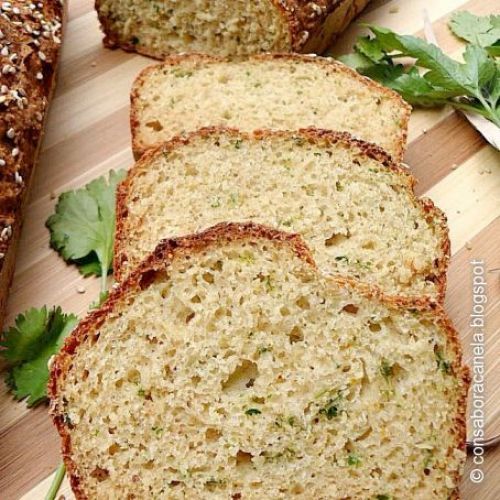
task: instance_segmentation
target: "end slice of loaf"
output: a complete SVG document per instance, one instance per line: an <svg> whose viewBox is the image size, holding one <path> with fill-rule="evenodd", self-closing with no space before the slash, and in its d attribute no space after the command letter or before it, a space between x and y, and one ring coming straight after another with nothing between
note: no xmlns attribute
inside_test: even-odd
<svg viewBox="0 0 500 500"><path fill-rule="evenodd" d="M354 282L326 277L316 269L310 253L300 237L250 224L222 224L201 234L163 242L140 268L115 290L100 309L91 313L72 334L53 364L49 389L53 419L63 440L63 454L76 498L108 499L115 498L224 499L398 498L431 499L457 498L459 479L465 457L465 405L468 377L455 331L441 308L422 299L416 302L379 297Z"/></svg>
<svg viewBox="0 0 500 500"><path fill-rule="evenodd" d="M224 221L253 221L301 234L312 250L318 266L324 271L349 275L382 288L387 294L411 296L428 295L440 301L444 296L449 247L445 217L430 201L417 199L413 192L414 178L390 160L386 154L374 146L355 140L346 134L312 130L296 132L262 132L247 134L229 130L206 129L195 133L186 138L178 138L148 153L129 171L127 179L119 186L117 198L117 220L114 267L117 279L121 280L153 250L161 239L192 233Z"/></svg>
<svg viewBox="0 0 500 500"><path fill-rule="evenodd" d="M322 53L332 44L336 36L344 30L354 18L367 4L370 0L319 0L315 2L307 2L303 0L260 0L256 1L240 0L96 0L96 9L105 35L104 44L109 47L118 47L160 59L170 54L199 52L221 55L241 55L265 52L285 52Z"/></svg>
<svg viewBox="0 0 500 500"><path fill-rule="evenodd" d="M174 56L167 59L164 63L146 68L135 81L131 96L131 122L133 149L137 159L146 150L179 134L183 134L208 126L226 126L249 132L263 128L284 130L311 127L348 132L360 139L377 144L388 152L397 162L401 161L405 150L410 107L398 94L360 75L351 69L331 59L297 55L274 55L253 56L245 60L233 61L198 55Z"/></svg>

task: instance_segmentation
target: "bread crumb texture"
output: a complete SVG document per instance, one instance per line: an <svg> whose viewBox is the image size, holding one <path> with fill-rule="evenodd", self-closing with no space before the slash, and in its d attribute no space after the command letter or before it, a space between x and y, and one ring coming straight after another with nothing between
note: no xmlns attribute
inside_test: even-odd
<svg viewBox="0 0 500 500"><path fill-rule="evenodd" d="M146 69L136 80L132 93L132 130L135 153L139 155L147 149L176 135L193 131L206 126L234 127L249 132L261 128L292 130L313 126L322 129L346 131L359 138L379 145L398 161L402 159L406 137L410 108L397 94L372 82L333 60L306 56L280 56L266 55L239 61L225 61L199 56L183 56L170 58L163 64Z"/></svg>
<svg viewBox="0 0 500 500"><path fill-rule="evenodd" d="M426 308L404 309L365 294L322 275L295 253L290 245L260 237L209 245L200 251L173 251L173 260L154 275L146 270L147 285L125 284L95 316L105 315L104 321L90 321L76 333L80 343L72 355L64 352L55 363L60 376L52 404L61 432L69 434L66 456L81 498L258 499L312 498L325 499L454 499L464 458L464 402L467 382L453 330L438 313Z"/></svg>
<svg viewBox="0 0 500 500"><path fill-rule="evenodd" d="M96 5L100 19L108 38L108 43L127 46L132 49L145 52L155 57L165 56L171 53L190 52L204 52L213 54L238 55L272 51L291 51L292 47L291 34L286 17L282 15L272 0L264 0L256 2L243 0L196 0L151 0L145 1L119 0L99 0Z"/></svg>
<svg viewBox="0 0 500 500"><path fill-rule="evenodd" d="M412 190L413 178L397 167L388 165L386 156L366 153L366 145L355 143L343 135L312 133L279 133L248 136L234 132L207 131L192 136L186 143L175 142L144 157L131 171L128 179L120 187L115 267L119 277L123 277L154 249L161 239L195 232L224 221L254 221L286 231L300 233L312 250L318 266L324 271L353 276L362 281L379 286L388 294L441 296L447 260L447 230L440 213L416 200Z"/></svg>

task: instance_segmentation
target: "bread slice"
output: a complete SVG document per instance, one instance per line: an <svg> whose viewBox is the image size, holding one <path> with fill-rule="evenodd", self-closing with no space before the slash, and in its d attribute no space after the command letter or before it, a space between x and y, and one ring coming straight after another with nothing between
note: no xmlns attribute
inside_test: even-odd
<svg viewBox="0 0 500 500"><path fill-rule="evenodd" d="M255 225L223 224L200 234L162 242L153 253L110 297L100 309L91 313L72 334L53 364L49 389L52 414L63 443L63 454L76 498L263 499L355 499L455 499L465 455L465 401L469 381L467 368L462 364L457 334L441 308L422 299L414 302L400 298L386 299L350 280L327 277L316 269L310 253L300 237Z"/></svg>
<svg viewBox="0 0 500 500"><path fill-rule="evenodd" d="M312 2L293 0L261 0L257 1L233 0L142 0L96 0L96 9L105 35L104 44L112 49L118 47L161 59L172 53L199 52L222 55L242 55L255 53L284 51L289 52L321 53L331 46L337 35L343 31L355 17L367 4L369 0L319 0Z"/></svg>
<svg viewBox="0 0 500 500"><path fill-rule="evenodd" d="M253 57L244 60L234 61L199 55L172 56L160 65L149 66L136 78L131 95L131 122L133 149L137 159L146 150L177 135L194 131L205 126L226 126L249 132L262 128L294 130L312 126L329 130L346 131L363 140L377 144L387 151L397 162L401 161L406 144L407 130L411 108L398 94L360 75L351 69L331 59L310 56L273 54Z"/></svg>
<svg viewBox="0 0 500 500"><path fill-rule="evenodd" d="M346 134L312 130L296 132L258 132L251 135L229 130L206 129L195 133L186 138L178 138L148 153L130 170L126 179L118 188L114 270L119 281L154 249L161 239L189 234L223 221L253 221L302 234L313 252L315 260L323 271L340 273L380 286L387 294L411 296L427 295L441 301L444 296L449 250L449 242L445 217L429 200L418 200L413 193L414 178L390 160L386 154L374 146L354 140Z"/></svg>

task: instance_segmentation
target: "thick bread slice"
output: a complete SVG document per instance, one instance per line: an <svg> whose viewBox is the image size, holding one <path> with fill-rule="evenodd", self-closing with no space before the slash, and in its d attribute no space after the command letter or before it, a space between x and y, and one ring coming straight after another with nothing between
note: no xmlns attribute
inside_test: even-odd
<svg viewBox="0 0 500 500"><path fill-rule="evenodd" d="M226 126L249 132L262 128L294 130L309 127L348 132L360 139L377 144L387 151L397 162L401 161L405 150L408 124L411 108L398 94L364 77L342 64L327 58L296 55L273 54L252 57L245 60L233 61L199 55L173 56L160 65L151 66L142 71L134 83L131 95L131 122L133 149L137 159L146 150L177 135L209 126Z"/></svg>
<svg viewBox="0 0 500 500"><path fill-rule="evenodd" d="M469 376L463 363L457 335L441 307L421 299L412 303L401 298L386 299L351 281L327 277L315 268L311 255L300 237L255 225L222 224L201 234L162 242L155 251L110 297L100 309L91 313L72 334L53 364L49 389L53 419L62 438L63 454L76 498L101 499L129 498L208 499L422 499L457 499L459 479L465 457L465 405Z"/></svg>
<svg viewBox="0 0 500 500"><path fill-rule="evenodd" d="M145 1L131 0L96 0L96 9L105 35L104 44L112 48L118 47L160 59L172 53L199 52L221 55L241 55L265 52L288 52L321 53L326 50L355 17L367 4L370 0L260 0L256 1L236 0L152 0Z"/></svg>
<svg viewBox="0 0 500 500"><path fill-rule="evenodd" d="M184 138L178 138L146 154L131 170L118 190L114 269L119 281L155 248L160 239L189 234L223 221L252 221L303 234L321 270L349 275L381 287L387 294L411 296L428 295L442 301L445 291L449 246L445 216L428 200L418 200L413 193L414 178L401 168L392 163L386 154L374 146L355 140L344 134L313 130L294 132L259 132L249 135L235 131L206 129Z"/></svg>

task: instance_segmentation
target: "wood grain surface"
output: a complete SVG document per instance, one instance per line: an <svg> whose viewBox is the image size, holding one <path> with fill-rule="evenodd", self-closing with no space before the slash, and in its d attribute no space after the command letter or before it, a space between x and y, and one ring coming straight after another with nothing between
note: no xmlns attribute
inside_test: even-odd
<svg viewBox="0 0 500 500"><path fill-rule="evenodd" d="M67 266L48 246L49 236L44 223L53 210L57 194L82 185L111 169L128 168L132 163L128 117L129 89L136 74L152 61L143 57L104 49L101 44L102 37L91 0L71 0L56 95L52 104L41 157L37 171L18 253L16 270L8 307L6 325L11 324L16 315L29 307L58 304L66 311L82 315L98 294L98 280L82 278L74 267ZM448 215L453 256L451 261L446 308L460 332L467 361L471 359L469 316L472 306L471 259L484 259L488 286L488 301L486 317L487 434L500 433L500 197L500 154L487 144L461 115L446 108L437 110L415 110L410 121L410 142L405 160L419 180L418 193L430 197ZM60 460L58 439L43 405L33 410L13 400L4 385L0 385L0 499L43 499ZM421 34L423 26L423 8L427 9L439 43L444 50L453 55L461 54L461 44L448 30L446 23L452 10L463 9L479 14L500 13L499 0L392 0L374 0L362 16L362 20L377 23L404 33ZM485 480L475 486L468 477L472 464L468 461L461 490L463 499L494 500L500 499L500 447L487 453L484 468ZM348 52L361 28L353 24L331 50L334 55ZM60 492L68 499L73 497L66 481ZM86 293L78 293L76 289L83 286Z"/></svg>

